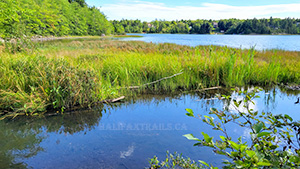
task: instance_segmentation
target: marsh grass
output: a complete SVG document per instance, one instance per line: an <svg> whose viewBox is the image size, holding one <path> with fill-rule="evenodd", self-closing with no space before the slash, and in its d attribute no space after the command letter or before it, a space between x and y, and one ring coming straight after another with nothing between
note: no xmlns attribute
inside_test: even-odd
<svg viewBox="0 0 300 169"><path fill-rule="evenodd" d="M142 37L144 36L136 35L114 35L113 37L119 38L123 38L136 37Z"/></svg>
<svg viewBox="0 0 300 169"><path fill-rule="evenodd" d="M257 51L253 49L247 50L213 46L201 46L193 47L170 44L157 44L134 41L130 42L103 39L95 40L91 40L47 42L39 45L32 53L22 52L12 54L2 50L0 61L0 109L3 115L15 116L19 113L34 115L49 109L55 109L64 110L76 105L86 106L105 99L136 93L148 91L156 92L160 91L169 92L183 90L191 90L214 86L270 85L280 83L300 83L300 53L279 50ZM133 91L125 88L129 86L139 86L172 75L183 71L183 74Z"/></svg>
<svg viewBox="0 0 300 169"><path fill-rule="evenodd" d="M78 69L70 65L66 60L53 58L54 59L47 58L43 56L26 56L28 55L13 58L8 55L1 58L1 65L0 70L2 78L1 77L0 102L0 109L9 112L4 115L12 116L17 115L20 113L30 115L37 115L34 113L43 112L49 109L60 109L61 111L79 105L83 105L87 106L100 99L98 96L97 92L101 92L96 83L97 79L95 72L91 70Z"/></svg>

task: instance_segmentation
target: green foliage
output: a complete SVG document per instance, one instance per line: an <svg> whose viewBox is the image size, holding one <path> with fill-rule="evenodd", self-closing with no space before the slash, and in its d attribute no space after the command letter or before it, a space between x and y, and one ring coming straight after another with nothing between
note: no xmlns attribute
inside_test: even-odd
<svg viewBox="0 0 300 169"><path fill-rule="evenodd" d="M254 99L259 97L256 93L260 90L256 88L252 91L237 91L240 96L244 96L242 100L237 100L236 98L228 96L224 96L229 103L233 102L236 112L229 112L227 107L223 110L219 110L212 108L209 113L214 116L201 116L202 121L210 126L215 130L221 131L223 133L218 140L215 141L213 137L211 137L207 134L202 132L203 139L199 139L190 134L184 135L187 139L197 141L194 146L202 146L211 147L215 153L225 156L232 160L224 162L225 166L224 168L297 168L300 164L300 145L299 141L300 135L300 126L299 122L295 122L289 115L274 115L271 113L267 113L255 111L249 107L250 104L254 104ZM243 142L241 137L235 142L226 130L226 125L231 125L229 124L234 123L241 127L250 129L251 143ZM240 107L244 108L242 111Z"/></svg>
<svg viewBox="0 0 300 169"><path fill-rule="evenodd" d="M112 30L112 25L107 20L105 15L100 12L97 8L87 6L84 0L73 0L75 1L67 0L21 0L17 1L13 0L0 1L0 37L7 39L14 39L22 37L25 35L30 37L34 35L47 36L53 35L53 36L76 35L94 35L111 34Z"/></svg>
<svg viewBox="0 0 300 169"><path fill-rule="evenodd" d="M115 33L119 34L128 33L139 33L143 32L148 33L170 33L174 34L178 33L185 34L209 34L213 32L217 33L219 32L229 34L300 34L300 23L298 19L286 18L287 19L271 18L269 19L252 19L242 20L234 19L212 20L181 20L173 21L157 20L149 22L142 22L139 20L129 20L125 19L118 21L111 21L115 28Z"/></svg>
<svg viewBox="0 0 300 169"><path fill-rule="evenodd" d="M157 157L155 156L149 160L150 167L149 167L150 169L167 168L173 168L192 169L199 169L204 168L202 165L204 163L205 165L205 162L203 162L198 163L188 158L183 157L182 154L177 154L176 152L173 154L172 154L168 152L167 151L166 158L164 161L159 161ZM214 169L214 167L211 167L211 169ZM203 163L201 164L199 163Z"/></svg>

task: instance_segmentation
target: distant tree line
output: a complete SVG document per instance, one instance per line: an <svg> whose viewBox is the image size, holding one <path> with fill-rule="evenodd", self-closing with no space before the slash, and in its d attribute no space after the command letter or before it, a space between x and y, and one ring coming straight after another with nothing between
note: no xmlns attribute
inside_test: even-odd
<svg viewBox="0 0 300 169"><path fill-rule="evenodd" d="M114 34L137 33L145 32L146 33L199 34L221 33L230 34L300 34L300 19L289 18L283 19L276 18L262 19L251 19L243 20L235 19L213 20L178 20L174 21L156 20L149 22L143 22L139 20L129 20L125 19L118 21L108 21L106 17L98 8L88 6L84 0L0 0L0 38L11 38L23 36L30 36L35 35L48 36L52 35L55 36L74 35L78 36L91 35Z"/></svg>
<svg viewBox="0 0 300 169"><path fill-rule="evenodd" d="M113 30L112 24L107 20L106 16L95 7L89 7L84 0L0 0L0 37L4 38L15 37L26 35L56 36L71 35L76 35L80 36L85 35L92 35L111 34Z"/></svg>
<svg viewBox="0 0 300 169"><path fill-rule="evenodd" d="M178 33L185 34L207 34L214 33L237 34L300 34L300 19L288 18L283 19L275 18L270 17L269 19L248 19L244 20L236 19L209 20L179 20L173 21L157 20L149 22L143 22L139 20L130 20L124 19L119 21L115 20L111 21L114 27L114 32L118 34L131 33L139 33L143 32L148 33L170 33L174 34Z"/></svg>

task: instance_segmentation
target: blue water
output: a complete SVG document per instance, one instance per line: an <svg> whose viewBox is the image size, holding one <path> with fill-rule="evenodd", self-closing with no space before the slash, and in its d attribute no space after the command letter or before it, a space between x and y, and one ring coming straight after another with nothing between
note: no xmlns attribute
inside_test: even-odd
<svg viewBox="0 0 300 169"><path fill-rule="evenodd" d="M0 143L1 147L0 154L0 160L1 168L70 168L143 168L148 166L148 160L155 155L162 159L166 156L166 151L174 152L176 151L195 160L203 160L216 166L222 166L222 160L224 156L217 155L209 148L192 146L195 142L188 140L181 135L192 133L197 137L201 137L201 131L217 138L220 133L213 130L198 119L189 117L185 115L185 108L192 108L196 114L207 115L211 107L222 109L226 106L224 100L214 99L214 92L219 93L228 93L228 91L219 90L212 92L193 94L180 94L173 96L151 95L145 95L137 99L128 99L122 103L114 104L114 107L100 107L96 109L75 112L58 116L47 117L40 119L16 119L13 121L0 121ZM289 113L295 120L300 120L299 111L300 105L294 104L299 94L289 94L282 92L277 88L260 92L261 98L255 100L255 104L250 107L260 111L272 112L276 114L283 113ZM241 136L243 140L249 140L249 131L231 124L226 127L231 136L235 139ZM234 109L229 105L229 109Z"/></svg>
<svg viewBox="0 0 300 169"><path fill-rule="evenodd" d="M237 48L247 49L254 48L258 50L279 49L291 51L300 51L300 35L206 35L184 34L132 34L135 35L139 35L144 37L138 38L126 38L123 40L135 40L156 43L173 43L181 45L197 46L200 45L210 45L225 46Z"/></svg>

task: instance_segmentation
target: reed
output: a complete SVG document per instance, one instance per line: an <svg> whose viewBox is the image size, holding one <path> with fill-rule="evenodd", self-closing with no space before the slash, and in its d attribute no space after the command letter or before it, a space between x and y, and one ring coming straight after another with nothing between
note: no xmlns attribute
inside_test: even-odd
<svg viewBox="0 0 300 169"><path fill-rule="evenodd" d="M280 50L257 51L253 49L245 50L226 47L206 46L191 47L172 44L157 44L133 41L134 42L116 41L105 39L83 39L71 41L61 41L40 43L34 51L29 52L10 53L1 49L0 68L0 108L2 117L13 116L20 114L38 115L50 109L64 110L76 105L87 106L102 100L136 92L125 88L129 86L139 86L180 72L184 74L150 85L144 86L137 91L143 92L151 90L155 92L160 91L170 92L181 90L191 90L214 86L272 85L279 83L291 83L300 84L300 53Z"/></svg>

